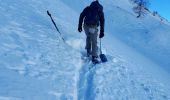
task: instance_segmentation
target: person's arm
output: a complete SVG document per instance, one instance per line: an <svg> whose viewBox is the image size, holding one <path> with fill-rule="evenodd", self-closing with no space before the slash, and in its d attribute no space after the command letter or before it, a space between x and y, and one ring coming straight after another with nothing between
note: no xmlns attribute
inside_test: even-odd
<svg viewBox="0 0 170 100"><path fill-rule="evenodd" d="M88 7L86 7L80 15L79 19L79 23L78 27L82 27L82 24L85 16L87 12Z"/></svg>
<svg viewBox="0 0 170 100"><path fill-rule="evenodd" d="M104 33L104 29L105 21L103 10L100 15L100 33Z"/></svg>

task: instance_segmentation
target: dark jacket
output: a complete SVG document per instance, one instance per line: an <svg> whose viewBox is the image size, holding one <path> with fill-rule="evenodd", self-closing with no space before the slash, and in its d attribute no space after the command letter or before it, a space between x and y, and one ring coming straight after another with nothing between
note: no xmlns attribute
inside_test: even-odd
<svg viewBox="0 0 170 100"><path fill-rule="evenodd" d="M104 18L103 7L104 6L100 5L98 1L95 1L91 3L91 5L86 7L80 15L79 20L79 27L82 27L83 20L85 25L87 23L89 22L86 20L86 16L88 16L90 10L92 9L95 10L93 9L98 10L99 19L99 23L97 23L97 25L98 27L100 23L100 33L103 32L104 32L104 25L105 19Z"/></svg>

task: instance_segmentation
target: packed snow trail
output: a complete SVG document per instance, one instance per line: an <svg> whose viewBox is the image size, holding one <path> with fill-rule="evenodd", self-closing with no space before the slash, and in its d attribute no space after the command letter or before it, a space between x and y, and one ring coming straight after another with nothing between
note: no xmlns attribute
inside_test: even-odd
<svg viewBox="0 0 170 100"><path fill-rule="evenodd" d="M77 89L78 93L78 100L89 100L86 98L90 97L90 95L92 91L91 89L93 85L91 82L93 82L93 76L91 76L91 73L93 72L89 71L88 67L91 66L87 64L87 65L82 66L82 68L80 70L79 74L79 78L80 78L78 82L78 88L77 86L78 91Z"/></svg>
<svg viewBox="0 0 170 100"><path fill-rule="evenodd" d="M163 84L150 76L149 74L144 76L143 77L144 72L140 74L139 73L137 74L133 69L129 68L128 69L129 64L124 61L121 57L117 56L107 55L108 59L108 62L97 65L91 70L89 70L89 66L91 66L90 62L84 60L84 59L81 61L85 63L83 65L79 72L79 79L77 87L78 95L77 95L78 100L128 100L168 100L170 99L170 95L168 93L169 89L168 88L167 89L165 84ZM138 67L137 65L134 67Z"/></svg>
<svg viewBox="0 0 170 100"><path fill-rule="evenodd" d="M80 70L79 71L79 79L77 85L77 89L78 93L77 96L78 100L94 100L93 87L93 83L95 70L98 66L98 64L95 65L93 64L92 63L88 57L84 57L84 53L82 56L82 63L84 63Z"/></svg>

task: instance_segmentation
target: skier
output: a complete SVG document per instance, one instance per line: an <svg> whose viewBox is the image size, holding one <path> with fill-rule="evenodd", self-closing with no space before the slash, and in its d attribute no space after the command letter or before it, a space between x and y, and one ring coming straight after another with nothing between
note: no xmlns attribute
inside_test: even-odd
<svg viewBox="0 0 170 100"><path fill-rule="evenodd" d="M82 24L83 22L83 26L86 36L87 36L86 39L86 44L87 56L90 57L88 56L92 55L92 62L96 64L99 63L98 56L98 52L97 54L98 50L97 43L98 31L98 27L100 24L100 31L99 38L103 38L104 36L104 23L105 19L104 18L103 7L99 2L98 0L94 1L89 5L91 6L87 6L80 15L79 19L78 30L80 32L82 32Z"/></svg>

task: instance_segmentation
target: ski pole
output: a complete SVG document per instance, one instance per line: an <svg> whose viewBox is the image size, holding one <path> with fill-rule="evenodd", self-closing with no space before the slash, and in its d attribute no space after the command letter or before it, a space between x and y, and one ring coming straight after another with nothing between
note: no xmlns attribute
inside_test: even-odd
<svg viewBox="0 0 170 100"><path fill-rule="evenodd" d="M102 50L101 43L101 37L100 39L100 58L102 62L107 62L107 58L106 55L102 54Z"/></svg>
<svg viewBox="0 0 170 100"><path fill-rule="evenodd" d="M61 33L58 28L51 15L49 11L47 9L47 14L50 16L51 20L55 27L57 31L60 35L63 41L65 42L64 38L62 37Z"/></svg>
<svg viewBox="0 0 170 100"><path fill-rule="evenodd" d="M102 54L101 45L101 37L100 40L100 54Z"/></svg>

